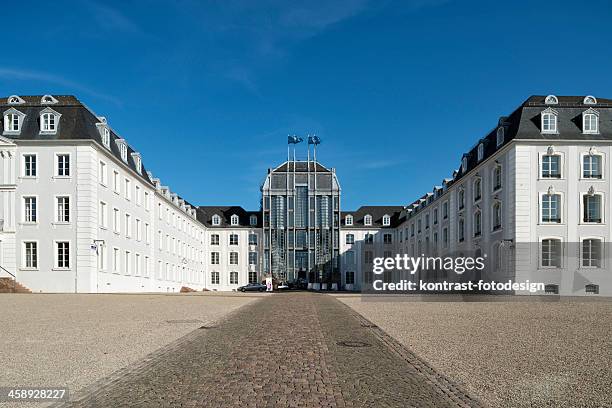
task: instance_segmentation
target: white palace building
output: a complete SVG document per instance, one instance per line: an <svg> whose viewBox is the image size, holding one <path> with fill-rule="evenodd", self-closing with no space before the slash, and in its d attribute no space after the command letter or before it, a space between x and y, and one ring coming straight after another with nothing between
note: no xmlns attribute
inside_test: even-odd
<svg viewBox="0 0 612 408"><path fill-rule="evenodd" d="M462 156L459 168L449 178L407 206L364 206L354 211L342 211L340 185L335 170L315 161L288 161L270 169L262 185L262 208L250 212L238 206L216 207L195 205L186 201L146 170L142 156L102 118L72 96L11 96L0 100L3 118L0 142L0 278L12 280L34 292L175 292L181 289L229 291L272 275L279 280L301 280L317 290L365 290L371 286L373 258L407 253L411 256L486 256L488 268L477 275L456 275L452 270L421 270L416 277L430 281L455 280L528 280L546 284L537 294L612 296L612 221L611 190L612 100L581 96L531 96L509 115L500 117L494 129ZM391 271L384 279L394 279Z"/></svg>

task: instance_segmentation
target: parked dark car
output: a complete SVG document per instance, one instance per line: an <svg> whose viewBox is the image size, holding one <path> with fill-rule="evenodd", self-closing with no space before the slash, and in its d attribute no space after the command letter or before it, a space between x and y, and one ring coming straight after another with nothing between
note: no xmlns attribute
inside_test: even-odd
<svg viewBox="0 0 612 408"><path fill-rule="evenodd" d="M257 283L250 283L246 285L238 287L237 290L242 292L251 291L261 291L259 292L265 291L267 287L266 286L265 284Z"/></svg>

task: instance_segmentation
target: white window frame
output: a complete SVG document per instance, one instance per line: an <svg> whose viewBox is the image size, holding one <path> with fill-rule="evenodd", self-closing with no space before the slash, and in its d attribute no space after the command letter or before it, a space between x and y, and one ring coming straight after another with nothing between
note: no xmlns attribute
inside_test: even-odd
<svg viewBox="0 0 612 408"><path fill-rule="evenodd" d="M211 285L219 285L220 283L220 272L216 271L211 271Z"/></svg>
<svg viewBox="0 0 612 408"><path fill-rule="evenodd" d="M229 276L228 283L231 285L238 285L239 279L239 275L237 271L231 271L229 272ZM234 278L236 279L233 279Z"/></svg>
<svg viewBox="0 0 612 408"><path fill-rule="evenodd" d="M239 244L239 235L235 233L231 233L228 237L228 244L231 246L238 246ZM233 242L234 240L235 237L235 242Z"/></svg>
<svg viewBox="0 0 612 408"><path fill-rule="evenodd" d="M22 241L22 247L21 268L19 269L26 270L39 270L39 262L40 258L39 253L40 246L38 240L28 240L30 239ZM31 244L29 243L35 244L35 266L27 266L27 254L26 250L27 248L27 244Z"/></svg>
<svg viewBox="0 0 612 408"><path fill-rule="evenodd" d="M579 224L594 225L601 225L605 224L606 203L605 196L603 192L595 192L594 194L590 194L584 191L580 191L580 219ZM584 199L588 196L600 196L600 210L599 208L601 218L601 222L589 222L585 221L585 215Z"/></svg>
<svg viewBox="0 0 612 408"><path fill-rule="evenodd" d="M561 180L565 178L564 163L564 153L556 151L551 154L547 152L540 152L539 157L539 166L538 180ZM559 177L544 177L544 158L549 156L555 156L559 158Z"/></svg>
<svg viewBox="0 0 612 408"><path fill-rule="evenodd" d="M582 117L582 124L583 134L599 134L599 112L591 108L591 109L583 112ZM587 124L589 125L587 130Z"/></svg>
<svg viewBox="0 0 612 408"><path fill-rule="evenodd" d="M383 226L390 226L391 222L391 217L387 214L385 214L382 219L382 222Z"/></svg>
<svg viewBox="0 0 612 408"><path fill-rule="evenodd" d="M22 206L22 223L27 224L37 224L39 219L39 204L38 195L23 195L21 200ZM28 220L28 214L26 204L26 199L33 198L35 206L34 213L34 220ZM30 219L32 212L30 209Z"/></svg>
<svg viewBox="0 0 612 408"><path fill-rule="evenodd" d="M558 112L551 108L547 108L541 112L541 134L558 134Z"/></svg>
<svg viewBox="0 0 612 408"><path fill-rule="evenodd" d="M211 222L213 226L219 226L221 223L221 217L219 215L215 214L212 217Z"/></svg>
<svg viewBox="0 0 612 408"><path fill-rule="evenodd" d="M52 134L56 134L59 128L59 124L61 116L61 114L57 112L50 108L44 108L40 113L40 134L48 135ZM50 120L52 117L52 121Z"/></svg>
<svg viewBox="0 0 612 408"><path fill-rule="evenodd" d="M72 255L73 249L70 240L54 240L54 246L53 244L54 252L54 268L52 269L59 270L70 270L72 265ZM60 266L59 261L59 243L68 243L68 266Z"/></svg>
<svg viewBox="0 0 612 408"><path fill-rule="evenodd" d="M503 227L502 228L503 222L503 205L501 201L499 200L495 200L492 205L491 208L491 230L492 232L496 232L500 231ZM500 208L499 209L499 223L500 224L496 225L496 207Z"/></svg>
<svg viewBox="0 0 612 408"><path fill-rule="evenodd" d="M71 196L64 194L54 195L54 211L55 217L54 222L57 224L69 224L71 219L72 208ZM60 199L68 199L68 219L66 220L60 219Z"/></svg>
<svg viewBox="0 0 612 408"><path fill-rule="evenodd" d="M11 108L4 112L4 123L3 130L4 128L3 135L20 135L23 125L24 119L26 115L19 111L14 108ZM14 118L17 117L17 129L14 128L15 123Z"/></svg>
<svg viewBox="0 0 612 408"><path fill-rule="evenodd" d="M231 265L239 265L239 255L238 251L230 251L228 254L228 264ZM236 262L234 263L232 258L235 254L235 260Z"/></svg>
<svg viewBox="0 0 612 408"><path fill-rule="evenodd" d="M25 152L21 154L21 170L22 168L21 174L22 178L34 179L38 177L38 155L37 153L29 152ZM26 163L26 157L33 157L34 159L34 175L27 175L26 172L27 168Z"/></svg>
<svg viewBox="0 0 612 408"><path fill-rule="evenodd" d="M580 167L579 172L580 176L579 176L581 180L588 180L589 182L593 182L604 181L605 177L604 178L605 172L605 154L601 152L597 151L598 152L585 152L581 153L580 158ZM599 157L600 173L600 177L585 177L584 171L584 167L585 161L587 157Z"/></svg>
<svg viewBox="0 0 612 408"><path fill-rule="evenodd" d="M235 226L239 225L239 219L238 215L234 214L233 214L230 219L230 224L231 226Z"/></svg>
<svg viewBox="0 0 612 408"><path fill-rule="evenodd" d="M364 217L364 226L371 226L372 224L372 216L370 214L366 214Z"/></svg>
<svg viewBox="0 0 612 408"><path fill-rule="evenodd" d="M249 219L250 226L256 226L257 224L257 216L255 215L251 215Z"/></svg>
<svg viewBox="0 0 612 408"><path fill-rule="evenodd" d="M99 175L98 180L101 185L106 187L108 184L108 166L106 162L102 160L100 160L98 165Z"/></svg>
<svg viewBox="0 0 612 408"><path fill-rule="evenodd" d="M478 145L477 152L477 161L479 162L483 160L484 156L484 145L485 144L481 143Z"/></svg>
<svg viewBox="0 0 612 408"><path fill-rule="evenodd" d="M497 131L496 136L496 146L499 147L502 145L503 145L505 137L505 131L504 127L500 126Z"/></svg>
<svg viewBox="0 0 612 408"><path fill-rule="evenodd" d="M351 215L346 215L345 218L345 225L348 226L352 226L353 224L353 216Z"/></svg>
<svg viewBox="0 0 612 408"><path fill-rule="evenodd" d="M539 239L538 258L538 269L562 269L564 265L564 259L563 242L562 237L556 236L544 236ZM543 242L547 240L557 240L560 246L559 261L559 266L553 265L543 265L544 258L543 253Z"/></svg>
<svg viewBox="0 0 612 408"><path fill-rule="evenodd" d="M71 154L68 152L56 152L54 156L54 178L71 178ZM67 165L61 170L67 170L67 174L60 174L60 156L67 156Z"/></svg>
<svg viewBox="0 0 612 408"><path fill-rule="evenodd" d="M116 194L120 194L121 192L121 178L120 174L117 170L113 170L113 190Z"/></svg>
<svg viewBox="0 0 612 408"><path fill-rule="evenodd" d="M210 254L210 264L213 265L219 265L220 263L220 252L216 251L211 251Z"/></svg>
<svg viewBox="0 0 612 408"><path fill-rule="evenodd" d="M113 209L113 232L117 234L120 234L121 230L121 213L119 208L115 207Z"/></svg>
<svg viewBox="0 0 612 408"><path fill-rule="evenodd" d="M603 237L599 236L584 236L580 238L580 244L579 253L580 251L579 268L582 269L598 269L605 268L605 258L606 260L605 251L605 241ZM596 240L600 242L601 248L601 255L599 260L600 264L599 266L595 265L584 265L584 259L585 261L584 252L584 240Z"/></svg>
<svg viewBox="0 0 612 408"><path fill-rule="evenodd" d="M552 194L548 194L548 192L544 191L539 193L538 221L539 225L565 225L565 217L564 210L565 212L564 199L564 193L562 192L556 191ZM559 222L549 221L544 221L543 212L543 201L545 195L559 195L558 211L560 220Z"/></svg>
<svg viewBox="0 0 612 408"><path fill-rule="evenodd" d="M112 254L112 272L116 274L120 274L121 262L121 253L120 248L116 247L113 247Z"/></svg>

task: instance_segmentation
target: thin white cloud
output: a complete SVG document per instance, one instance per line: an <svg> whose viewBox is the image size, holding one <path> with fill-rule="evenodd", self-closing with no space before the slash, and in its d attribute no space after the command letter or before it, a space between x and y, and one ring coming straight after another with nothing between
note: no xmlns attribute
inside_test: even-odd
<svg viewBox="0 0 612 408"><path fill-rule="evenodd" d="M0 67L0 79L12 81L33 81L51 84L65 88L71 93L75 91L87 94L100 99L108 101L117 105L121 105L121 102L117 98L97 91L79 83L56 75L43 72L10 68L6 68Z"/></svg>
<svg viewBox="0 0 612 408"><path fill-rule="evenodd" d="M118 10L109 6L108 4L104 4L94 1L87 1L83 3L93 12L93 17L99 26L107 30L114 31L119 31L127 33L140 34L144 34L141 28L132 20Z"/></svg>

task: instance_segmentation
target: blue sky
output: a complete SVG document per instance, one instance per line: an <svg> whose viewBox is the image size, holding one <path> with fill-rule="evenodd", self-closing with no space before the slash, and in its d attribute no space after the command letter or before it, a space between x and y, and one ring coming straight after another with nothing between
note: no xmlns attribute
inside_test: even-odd
<svg viewBox="0 0 612 408"><path fill-rule="evenodd" d="M356 209L359 205L407 204L457 169L462 154L495 125L499 116L510 112L531 94L568 94L612 97L612 4L606 1L523 2L418 0L414 1L339 0L335 1L227 0L214 2L196 1L80 1L29 2L12 6L11 28L4 29L4 51L0 60L0 83L4 94L74 94L98 114L107 117L111 126L143 154L146 166L166 184L193 203L204 205L241 205L253 210L259 208L259 186L268 169L286 158L286 135L316 133L323 141L317 153L321 162L336 169L343 189L343 209ZM298 147L298 157L306 157L306 145Z"/></svg>

